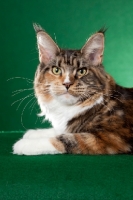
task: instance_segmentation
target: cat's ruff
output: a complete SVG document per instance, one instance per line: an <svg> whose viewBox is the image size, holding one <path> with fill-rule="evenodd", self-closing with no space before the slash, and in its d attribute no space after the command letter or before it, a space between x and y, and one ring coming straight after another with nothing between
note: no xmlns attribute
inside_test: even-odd
<svg viewBox="0 0 133 200"><path fill-rule="evenodd" d="M57 133L58 134L66 133L67 127L67 125L68 121L77 116L81 114L87 110L91 109L92 107L103 102L103 98L101 95L94 103L84 107L83 108L81 103L81 105L65 105L58 101L56 99L48 103L47 104L47 105L43 103L44 102L39 99L39 104L42 111L41 117L43 115L44 115L46 120L49 120L52 124L52 125Z"/></svg>

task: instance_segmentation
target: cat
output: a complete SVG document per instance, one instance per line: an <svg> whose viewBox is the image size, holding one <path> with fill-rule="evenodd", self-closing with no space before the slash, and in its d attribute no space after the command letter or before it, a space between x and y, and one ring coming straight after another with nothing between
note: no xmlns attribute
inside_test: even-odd
<svg viewBox="0 0 133 200"><path fill-rule="evenodd" d="M133 154L133 88L125 88L116 84L113 78L105 72L102 62L103 58L104 46L105 29L101 29L90 37L83 47L79 50L67 50L59 48L49 35L46 33L40 25L34 24L34 28L37 36L37 41L39 53L39 59L40 63L35 74L34 84L35 94L41 109L41 116L45 116L46 119L50 121L53 127L48 129L29 130L24 134L23 138L16 142L13 147L13 153L20 155L60 154L89 154L93 155L102 154Z"/></svg>

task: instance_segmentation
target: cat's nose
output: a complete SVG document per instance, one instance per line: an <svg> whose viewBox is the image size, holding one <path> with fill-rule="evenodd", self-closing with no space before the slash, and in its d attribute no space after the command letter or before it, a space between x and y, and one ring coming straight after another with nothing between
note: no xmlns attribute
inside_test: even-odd
<svg viewBox="0 0 133 200"><path fill-rule="evenodd" d="M67 83L63 83L63 84L66 88L68 90L72 84L71 82L65 82Z"/></svg>

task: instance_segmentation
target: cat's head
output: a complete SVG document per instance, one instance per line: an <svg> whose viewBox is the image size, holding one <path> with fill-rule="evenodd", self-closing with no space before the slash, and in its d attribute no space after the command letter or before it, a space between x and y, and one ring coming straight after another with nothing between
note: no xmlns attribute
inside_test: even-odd
<svg viewBox="0 0 133 200"><path fill-rule="evenodd" d="M104 48L104 31L101 30L91 36L85 44L80 50L66 50L60 49L57 45L52 39L40 26L35 24L34 26L37 36L37 41L39 53L39 59L40 63L37 70L35 77L35 91L37 98L41 98L45 102L49 102L54 99L56 99L60 102L64 104L70 105L77 104L83 102L87 99L90 99L94 101L102 95L105 88L105 84L107 76L103 69L102 65L102 61Z"/></svg>

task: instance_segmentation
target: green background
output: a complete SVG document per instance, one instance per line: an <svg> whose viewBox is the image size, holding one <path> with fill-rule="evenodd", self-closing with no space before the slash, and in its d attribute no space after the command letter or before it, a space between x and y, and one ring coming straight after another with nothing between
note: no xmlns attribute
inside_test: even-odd
<svg viewBox="0 0 133 200"><path fill-rule="evenodd" d="M43 118L38 119L39 108L36 104L35 108L33 97L25 98L23 102L17 100L22 99L33 92L31 89L33 85L31 80L26 80L25 78L33 80L35 71L38 64L38 55L36 45L36 39L32 24L34 22L39 23L55 40L55 35L59 46L63 48L81 48L90 35L105 25L108 29L106 37L104 60L104 64L106 71L110 73L119 84L128 87L133 87L133 0L5 0L0 2L0 100L0 200L60 200L133 200L133 157L128 155L110 156L94 156L72 155L62 155L22 156L12 155L12 145L22 136L22 132L26 129L44 127L48 126L47 122L43 123ZM14 96L16 90L22 89L28 89ZM15 103L11 106L14 101Z"/></svg>
<svg viewBox="0 0 133 200"><path fill-rule="evenodd" d="M32 83L28 83L25 79L18 78L10 79L14 77L22 77L34 80L35 71L38 64L38 56L36 44L36 39L32 24L34 22L39 23L55 40L55 36L59 46L65 48L81 48L90 35L105 25L108 29L106 36L104 60L105 70L110 73L118 83L127 87L133 87L133 10L133 0L109 0L111 1L103 0L22 0L10 0L12 1L5 0L0 3L0 63L0 117L1 121L0 126L0 131L19 130L24 130L30 128L37 128L47 126L47 123L43 123L43 119L37 117L37 113L39 113L39 108L36 104L32 110L33 98L30 102L31 97L25 99L21 104L18 110L17 110L20 100L11 106L12 103L20 99L25 97L33 92L32 90L28 90L18 94L19 95L12 96L16 90L32 88L33 87ZM25 105L30 101L28 105Z"/></svg>

